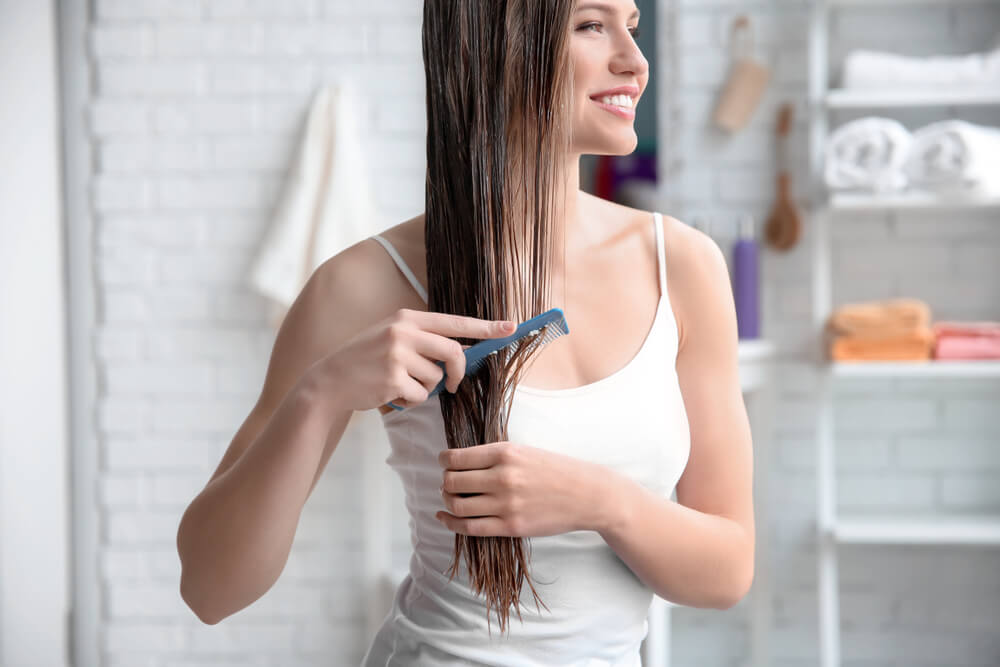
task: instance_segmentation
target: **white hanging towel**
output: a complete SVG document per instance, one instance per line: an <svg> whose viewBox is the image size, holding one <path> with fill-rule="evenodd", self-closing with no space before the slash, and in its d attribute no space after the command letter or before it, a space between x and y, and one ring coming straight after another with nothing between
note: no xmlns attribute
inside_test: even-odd
<svg viewBox="0 0 1000 667"><path fill-rule="evenodd" d="M904 168L912 186L941 193L993 195L1000 194L1000 128L975 124L957 119L949 119L932 123L915 131L913 137L913 144Z"/></svg>
<svg viewBox="0 0 1000 667"><path fill-rule="evenodd" d="M348 247L382 230L385 226L372 201L356 111L367 107L355 83L345 79L325 86L318 90L313 99L294 162L290 168L272 219L251 268L250 281L253 287L272 301L271 322L276 328L314 270L326 260Z"/></svg>
<svg viewBox="0 0 1000 667"><path fill-rule="evenodd" d="M839 126L829 137L826 144L824 174L826 184L833 190L859 190L880 193L902 190L907 183L903 168L912 140L912 133L896 119L872 116L856 119Z"/></svg>

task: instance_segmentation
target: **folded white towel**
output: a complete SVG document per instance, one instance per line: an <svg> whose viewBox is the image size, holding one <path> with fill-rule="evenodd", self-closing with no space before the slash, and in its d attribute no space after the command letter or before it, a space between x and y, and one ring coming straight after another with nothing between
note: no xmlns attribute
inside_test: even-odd
<svg viewBox="0 0 1000 667"><path fill-rule="evenodd" d="M1000 85L1000 47L987 52L953 56L939 55L924 57L910 57L892 53L860 49L851 52L846 56L844 64L843 87L848 88L896 88L933 87L988 88Z"/></svg>
<svg viewBox="0 0 1000 667"><path fill-rule="evenodd" d="M904 165L905 173L913 186L934 191L963 194L1000 194L1000 128L978 125L955 119L932 123L915 131L909 155Z"/></svg>
<svg viewBox="0 0 1000 667"><path fill-rule="evenodd" d="M900 122L890 118L874 117L864 117L841 125L830 135L826 145L824 175L826 184L832 189L845 190L860 190L881 193L901 190L908 184L902 170L913 136Z"/></svg>
<svg viewBox="0 0 1000 667"><path fill-rule="evenodd" d="M255 289L272 300L271 323L278 325L308 279L319 265L342 250L384 229L385 225L374 205L369 187L367 166L355 113L366 106L360 92L351 80L346 79L329 84L318 90L312 102L294 162L288 171L281 195L250 272L250 282Z"/></svg>

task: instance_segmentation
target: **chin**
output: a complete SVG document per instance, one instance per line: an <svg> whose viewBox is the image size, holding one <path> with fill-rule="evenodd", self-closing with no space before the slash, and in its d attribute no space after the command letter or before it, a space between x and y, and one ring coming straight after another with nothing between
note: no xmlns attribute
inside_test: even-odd
<svg viewBox="0 0 1000 667"><path fill-rule="evenodd" d="M628 155L634 152L638 145L638 140L636 135L631 140L618 142L607 145L602 149L593 153L599 155L614 155L621 156Z"/></svg>
<svg viewBox="0 0 1000 667"><path fill-rule="evenodd" d="M579 151L581 154L600 155L628 155L635 151L638 145L638 135L633 131L626 135L624 133L617 136L602 136L591 141L581 142L585 146Z"/></svg>

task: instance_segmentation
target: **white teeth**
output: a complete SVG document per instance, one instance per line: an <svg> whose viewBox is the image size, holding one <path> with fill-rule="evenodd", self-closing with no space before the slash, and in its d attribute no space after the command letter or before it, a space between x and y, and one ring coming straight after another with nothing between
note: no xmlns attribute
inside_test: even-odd
<svg viewBox="0 0 1000 667"><path fill-rule="evenodd" d="M633 101L632 98L626 95L616 95L602 98L599 100L603 103L630 109L633 105Z"/></svg>

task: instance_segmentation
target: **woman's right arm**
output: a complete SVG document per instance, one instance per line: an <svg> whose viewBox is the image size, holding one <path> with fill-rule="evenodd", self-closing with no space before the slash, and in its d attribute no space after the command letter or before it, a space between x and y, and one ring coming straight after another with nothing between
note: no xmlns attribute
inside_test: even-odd
<svg viewBox="0 0 1000 667"><path fill-rule="evenodd" d="M378 272L379 262L372 253L384 252L374 243L358 243L325 263L314 272L286 316L278 332L260 398L236 435L208 484L185 511L178 530L177 545L182 566L181 597L205 623L214 624L257 600L274 584L286 564L302 509L325 465L342 436L353 411L375 408L390 400L405 407L422 403L446 373L435 361L445 363L448 391L455 391L465 374L464 348L455 338L505 337L514 331L477 318L395 308L391 288Z"/></svg>
<svg viewBox="0 0 1000 667"><path fill-rule="evenodd" d="M367 323L384 316L369 305L384 302L381 294L358 293L359 284L374 292L381 289L378 283L359 279L359 271L372 272L369 251L361 243L332 258L314 272L285 317L278 332L260 398L239 429L209 482L185 511L178 528L177 547L182 566L180 592L183 599L204 623L214 624L258 600L276 582L287 561L302 510L325 465L342 436L353 412L343 399L329 355Z"/></svg>

